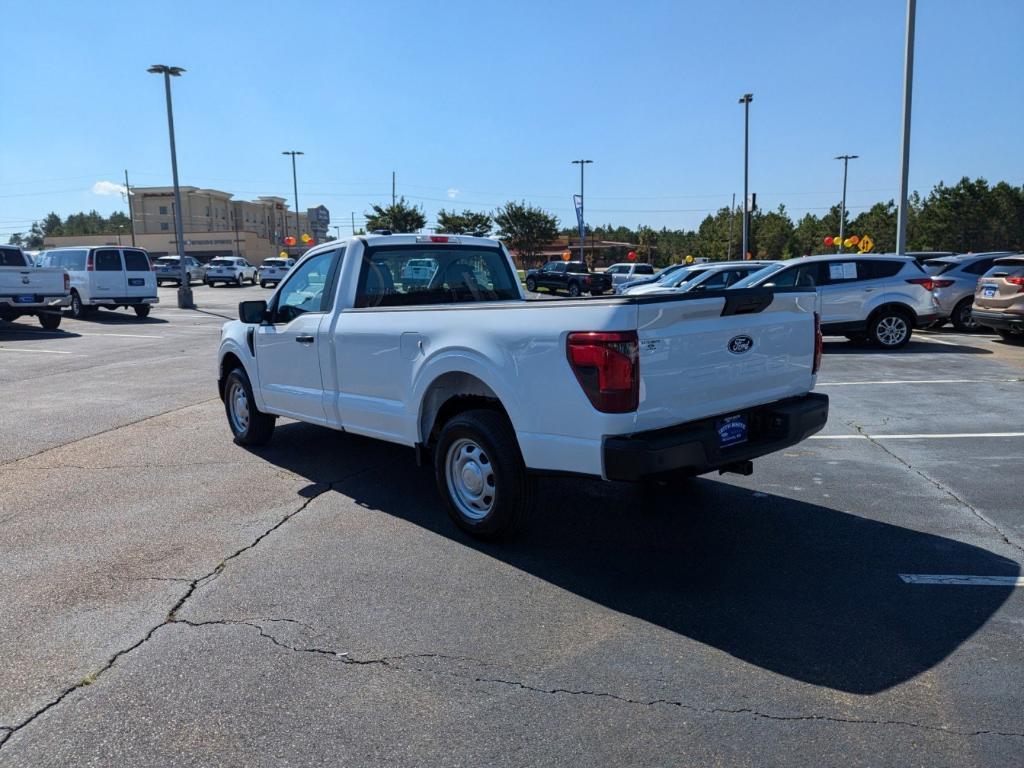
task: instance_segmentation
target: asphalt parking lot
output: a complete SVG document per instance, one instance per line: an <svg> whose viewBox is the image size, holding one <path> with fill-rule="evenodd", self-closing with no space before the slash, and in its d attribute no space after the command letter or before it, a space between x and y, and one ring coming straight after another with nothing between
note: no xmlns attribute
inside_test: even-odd
<svg viewBox="0 0 1024 768"><path fill-rule="evenodd" d="M918 333L906 349L888 354L830 339L818 388L833 399L827 430L793 449L757 461L753 477L711 476L655 497L633 487L563 479L542 480L543 510L523 537L497 547L468 540L444 516L429 470L415 467L412 451L299 423L282 424L269 447L251 451L233 445L215 389L215 356L220 326L239 300L270 295L261 288L194 288L201 311L178 311L169 286L149 319L111 311L45 333L31 317L0 327L0 531L0 766L541 765L937 765L1018 766L1024 763L1024 472L1024 350L990 334ZM954 584L940 575L982 577Z"/></svg>

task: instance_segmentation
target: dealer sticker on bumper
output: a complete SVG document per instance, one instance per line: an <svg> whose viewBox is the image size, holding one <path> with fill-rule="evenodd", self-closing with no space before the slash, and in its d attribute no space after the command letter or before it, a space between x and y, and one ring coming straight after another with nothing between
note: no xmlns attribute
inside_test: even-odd
<svg viewBox="0 0 1024 768"><path fill-rule="evenodd" d="M716 423L716 427L719 437L721 446L726 447L746 442L747 440L747 423L745 415L740 414L719 419Z"/></svg>

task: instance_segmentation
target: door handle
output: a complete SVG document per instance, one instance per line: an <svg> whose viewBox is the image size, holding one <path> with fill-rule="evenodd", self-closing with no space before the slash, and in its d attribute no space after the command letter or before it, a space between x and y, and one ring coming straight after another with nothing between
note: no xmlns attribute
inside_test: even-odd
<svg viewBox="0 0 1024 768"><path fill-rule="evenodd" d="M299 335L295 337L295 341L301 343L312 343L315 341L315 337L312 335Z"/></svg>

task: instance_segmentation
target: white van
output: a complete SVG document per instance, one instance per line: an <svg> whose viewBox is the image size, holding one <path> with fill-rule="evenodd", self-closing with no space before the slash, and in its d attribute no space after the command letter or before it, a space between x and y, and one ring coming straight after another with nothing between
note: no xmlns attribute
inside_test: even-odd
<svg viewBox="0 0 1024 768"><path fill-rule="evenodd" d="M156 280L149 255L142 248L98 247L75 247L54 249L40 254L36 262L37 267L60 267L70 275L71 309L74 318L84 318L98 307L113 309L119 307L132 307L139 318L148 316L152 304L158 303Z"/></svg>

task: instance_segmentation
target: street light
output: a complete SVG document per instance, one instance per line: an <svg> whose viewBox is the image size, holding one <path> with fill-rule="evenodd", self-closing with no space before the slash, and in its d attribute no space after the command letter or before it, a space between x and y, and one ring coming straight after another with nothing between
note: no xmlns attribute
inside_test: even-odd
<svg viewBox="0 0 1024 768"><path fill-rule="evenodd" d="M903 110L901 142L901 171L899 192L900 196L897 219L897 233L896 252L901 255L905 254L908 213L908 188L911 118L916 5L916 0L907 0L907 12L904 71Z"/></svg>
<svg viewBox="0 0 1024 768"><path fill-rule="evenodd" d="M744 105L744 186L743 209L742 246L742 259L746 259L749 246L749 201L748 182L749 176L748 172L749 166L748 160L749 154L749 106L753 98L753 93L745 93L737 102Z"/></svg>
<svg viewBox="0 0 1024 768"><path fill-rule="evenodd" d="M301 243L301 231L299 217L299 210L297 190L296 159L296 155L303 155L303 151L283 151L282 154L291 156L293 172L293 185L295 205L296 225L296 241Z"/></svg>
<svg viewBox="0 0 1024 768"><path fill-rule="evenodd" d="M572 164L578 164L580 167L580 200L578 212L578 219L580 239L580 261L585 263L584 249L585 241L584 197L584 165L593 163L593 161L588 159L579 159L571 161Z"/></svg>
<svg viewBox="0 0 1024 768"><path fill-rule="evenodd" d="M844 164L843 183L843 187L839 228L839 252L843 252L844 227L845 221L846 201L848 161L852 159L857 159L858 155L843 155L833 158L839 160L843 160Z"/></svg>
<svg viewBox="0 0 1024 768"><path fill-rule="evenodd" d="M184 244L181 201L176 158L175 138L171 94L170 78L179 76L186 70L180 67L161 65L153 65L146 70L150 73L162 74L164 78L170 145L175 207L179 214L175 220L175 231L179 255L180 269L178 295L178 308L189 309L194 308L193 295L189 284Z"/></svg>

